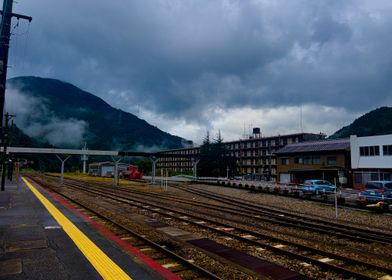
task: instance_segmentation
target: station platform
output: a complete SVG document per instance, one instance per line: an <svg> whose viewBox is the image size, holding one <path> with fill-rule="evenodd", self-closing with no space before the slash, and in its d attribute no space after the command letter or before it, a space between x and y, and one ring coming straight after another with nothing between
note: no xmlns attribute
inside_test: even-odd
<svg viewBox="0 0 392 280"><path fill-rule="evenodd" d="M178 279L175 275L147 257L141 258L139 254L134 254L120 243L95 227L74 210L70 208L57 197L31 182L21 180L17 183L7 181L4 191L0 191L0 279L18 280L23 279L144 279Z"/></svg>

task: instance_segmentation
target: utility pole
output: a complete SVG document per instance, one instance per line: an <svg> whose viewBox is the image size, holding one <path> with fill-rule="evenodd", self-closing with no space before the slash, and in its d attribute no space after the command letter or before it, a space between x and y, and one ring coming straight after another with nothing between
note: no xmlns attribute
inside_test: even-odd
<svg viewBox="0 0 392 280"><path fill-rule="evenodd" d="M88 158L87 154L83 154L81 157L81 159L83 162L83 174L86 174L86 165ZM87 144L85 141L84 147L82 149L83 151L87 151L88 150L87 148Z"/></svg>
<svg viewBox="0 0 392 280"><path fill-rule="evenodd" d="M5 191L5 184L6 168L8 163L9 158L8 157L8 150L7 150L9 143L10 138L9 131L9 122L10 120L13 116L6 113L5 116L5 124L2 128L1 132L2 136L3 154L1 160L2 171L1 176L1 191Z"/></svg>
<svg viewBox="0 0 392 280"><path fill-rule="evenodd" d="M7 112L6 117L5 125L3 125L3 121L5 98L5 94L7 74L8 60L8 56L10 41L10 37L11 23L12 17L16 17L18 20L23 19L28 20L30 23L33 18L28 16L12 13L13 0L3 0L3 9L0 13L2 15L0 29L0 123L1 131L3 139L3 156L1 161L2 165L1 184L1 191L4 191L5 187L5 174L7 154L8 136L8 126L9 116Z"/></svg>
<svg viewBox="0 0 392 280"><path fill-rule="evenodd" d="M5 93L7 73L8 61L8 56L10 39L10 35L11 21L12 17L16 17L18 20L23 19L28 20L30 23L33 18L28 16L12 13L13 0L3 0L3 9L0 13L2 14L1 26L0 27L1 31L0 36L0 125L3 126L3 120L5 97Z"/></svg>

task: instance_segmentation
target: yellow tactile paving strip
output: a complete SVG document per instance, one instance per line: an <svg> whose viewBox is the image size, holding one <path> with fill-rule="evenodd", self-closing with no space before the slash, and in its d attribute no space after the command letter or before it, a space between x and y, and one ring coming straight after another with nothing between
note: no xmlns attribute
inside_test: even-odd
<svg viewBox="0 0 392 280"><path fill-rule="evenodd" d="M96 245L82 232L64 215L47 199L34 187L24 178L22 178L25 183L46 208L72 240L101 276L105 279L121 280L124 279L133 279L127 274L115 263Z"/></svg>

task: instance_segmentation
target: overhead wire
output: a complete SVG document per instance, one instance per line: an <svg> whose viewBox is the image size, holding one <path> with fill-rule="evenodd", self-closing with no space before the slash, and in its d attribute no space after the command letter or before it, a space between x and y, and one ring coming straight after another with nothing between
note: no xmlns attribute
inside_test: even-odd
<svg viewBox="0 0 392 280"><path fill-rule="evenodd" d="M15 53L14 58L10 57L10 62L8 66L9 67L11 68L18 65L18 56L19 50L18 41L19 41L17 36L15 36L14 35L16 35L16 31L19 26L19 19L17 19L17 21L12 28L12 29L10 32L10 42L12 42L11 37L13 36L14 36L12 51ZM10 44L11 46L11 43Z"/></svg>
<svg viewBox="0 0 392 280"><path fill-rule="evenodd" d="M23 34L26 34L26 37L24 42L24 46L22 48L22 61L21 72L25 72L24 71L26 64L27 58L26 60L28 44L29 42L30 22L29 22L27 27L27 31Z"/></svg>
<svg viewBox="0 0 392 280"><path fill-rule="evenodd" d="M15 47L14 45L15 53L15 67L19 67L21 71L22 72L23 72L26 64L26 56L29 38L30 26L30 21L28 22L27 27L23 32L16 32L20 30L19 18L17 22L14 26L12 30L11 35L15 37ZM26 34L25 40L19 40L18 37L20 37L25 36Z"/></svg>
<svg viewBox="0 0 392 280"><path fill-rule="evenodd" d="M22 32L18 32L20 28L20 22L19 18L18 18L16 23L14 24L10 33L10 35L14 37L13 50L14 54L13 57L15 58L9 57L13 59L13 63L9 63L9 67L13 66L11 67L19 69L21 73L23 73L25 69L26 63L26 57L29 39L30 27L30 21L29 21L26 29ZM25 36L25 40L19 40L18 37L23 37L21 36ZM7 103L6 105L7 99L5 99L4 104L5 109L7 105ZM3 20L4 16L3 18L2 16L2 22Z"/></svg>

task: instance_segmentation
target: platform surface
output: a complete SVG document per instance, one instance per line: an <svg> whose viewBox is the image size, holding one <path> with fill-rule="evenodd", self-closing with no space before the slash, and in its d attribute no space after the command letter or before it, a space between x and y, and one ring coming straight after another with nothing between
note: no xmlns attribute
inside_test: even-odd
<svg viewBox="0 0 392 280"><path fill-rule="evenodd" d="M93 262L74 240L66 230L67 226L55 219L42 202L29 188L26 184L21 181L17 184L11 181L6 183L5 191L0 191L0 279L104 279L114 279L98 269L91 263ZM70 221L70 227L75 226L76 230L87 238L80 241L85 245L87 239L95 246L124 273L124 279L164 279L162 275L145 264L102 234L90 224L61 204L50 195L43 191L39 187L35 187L39 194L64 216L64 219ZM105 270L105 264L100 269ZM92 249L87 246L87 251Z"/></svg>

